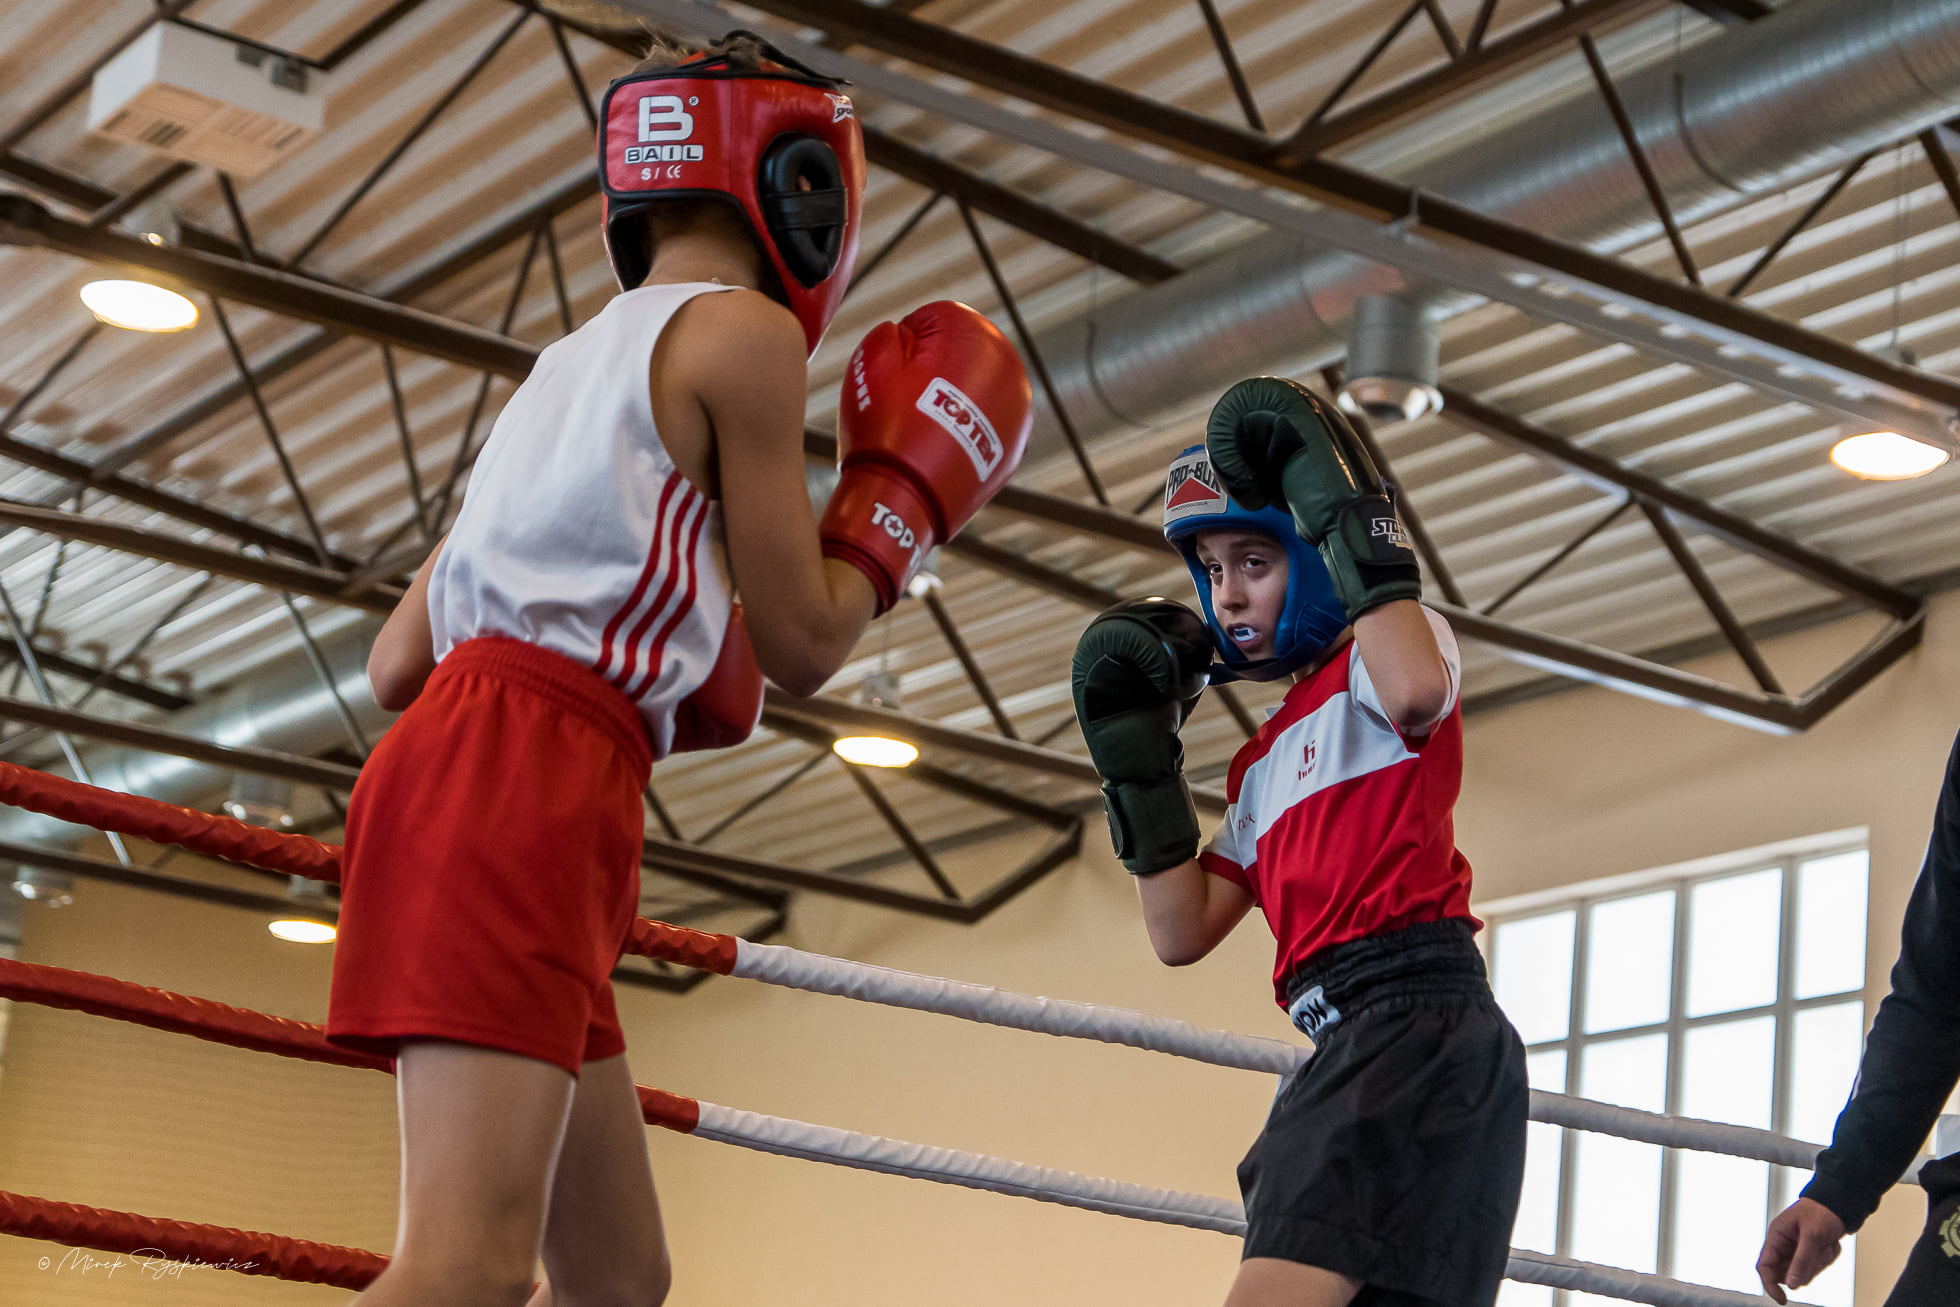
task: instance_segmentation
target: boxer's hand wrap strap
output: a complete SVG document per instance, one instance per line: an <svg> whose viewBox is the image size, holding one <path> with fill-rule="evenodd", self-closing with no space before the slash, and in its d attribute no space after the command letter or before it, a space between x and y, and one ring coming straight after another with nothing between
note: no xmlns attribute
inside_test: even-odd
<svg viewBox="0 0 1960 1307"><path fill-rule="evenodd" d="M1187 782L1180 773L1155 782L1108 782L1101 788L1116 856L1133 875L1152 875L1197 857L1201 830Z"/></svg>

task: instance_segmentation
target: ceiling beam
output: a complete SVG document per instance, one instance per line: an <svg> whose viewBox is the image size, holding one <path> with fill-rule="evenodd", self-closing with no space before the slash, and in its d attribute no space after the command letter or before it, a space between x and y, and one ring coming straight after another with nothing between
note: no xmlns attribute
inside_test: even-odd
<svg viewBox="0 0 1960 1307"><path fill-rule="evenodd" d="M0 694L0 720L8 720L244 772L290 780L302 784L350 792L359 773L357 768L272 750L216 744L197 737L47 705Z"/></svg>
<svg viewBox="0 0 1960 1307"><path fill-rule="evenodd" d="M760 0L758 7L790 24L807 26L1169 153L1167 160L851 54L832 52L774 25L772 38L794 55L895 99L1035 148L1298 233L1413 275L1473 292L1818 409L1879 423L1949 448L1960 448L1952 427L1960 404L1960 381L1917 371L1788 321L1323 157L1279 166L1265 137L1099 82L942 27L855 0ZM725 11L699 0L618 0L623 8L693 35L731 23ZM1237 183L1213 175L1217 168L1238 175Z"/></svg>
<svg viewBox="0 0 1960 1307"><path fill-rule="evenodd" d="M1661 505L1680 518L1733 546L1902 620L1918 610L1923 602L1915 595L1677 488L1491 406L1458 389L1443 386L1443 419L1476 431L1506 445L1541 456L1596 486L1629 492L1640 499Z"/></svg>
<svg viewBox="0 0 1960 1307"><path fill-rule="evenodd" d="M867 160L930 190L948 195L1025 233L1145 285L1156 285L1181 271L1175 265L999 185L868 126L864 130Z"/></svg>
<svg viewBox="0 0 1960 1307"><path fill-rule="evenodd" d="M565 185L522 208L421 269L374 293L374 299L400 304L411 301L471 269L549 221L599 196L597 177L593 173ZM200 423L250 396L242 380L229 380L118 446L94 466L97 478L113 472L171 443ZM252 368L261 388L318 356L344 336L334 331L321 331L308 336Z"/></svg>
<svg viewBox="0 0 1960 1307"><path fill-rule="evenodd" d="M1716 22L1726 25L1736 25L1755 21L1770 15L1775 10L1764 0L1679 0L1684 4Z"/></svg>
<svg viewBox="0 0 1960 1307"><path fill-rule="evenodd" d="M957 900L903 890L862 880L699 847L656 837L646 838L642 865L687 879L690 873L703 872L719 877L744 878L961 924L978 922L1079 853L1083 821L1078 817L1070 817L1065 827L1055 833L1031 857L978 895Z"/></svg>
<svg viewBox="0 0 1960 1307"><path fill-rule="evenodd" d="M1749 691L1641 658L1487 619L1474 611L1427 600L1462 635L1501 647L1512 659L1572 678L1773 734L1796 734L1808 729L1919 644L1924 632L1924 608L1905 620L1891 623L1861 650L1806 693L1797 696Z"/></svg>
<svg viewBox="0 0 1960 1307"><path fill-rule="evenodd" d="M1462 635L1493 646L1512 659L1571 678L1672 705L1688 707L1725 720L1778 734L1804 731L1915 646L1923 634L1924 598L1888 585L1668 487L1590 455L1585 465L1622 488L1666 494L1665 506L1688 520L1690 509L1702 514L1694 523L1739 546L1890 614L1894 620L1859 653L1803 695L1772 694L1740 689L1656 661L1499 621L1464 607L1426 599ZM1165 549L1160 538L1137 539L1136 518L1086 505L1076 505L1068 514L1068 529L1157 555ZM1492 429L1551 458L1587 453L1509 418ZM1115 593L1075 581L1086 593L1072 593L1068 586L1045 586L1050 592L1098 612L1119 598ZM862 720L846 724L875 724L876 710L841 704L840 709ZM1022 567L1040 569L1033 561L1007 555ZM1009 567L975 559L1013 574ZM1905 596L1903 612L1894 596ZM835 701L822 700L826 713ZM1040 578L1022 577L1039 586Z"/></svg>
<svg viewBox="0 0 1960 1307"><path fill-rule="evenodd" d="M1169 554L1175 553L1156 523L1050 493L1009 484L1002 487L982 510L987 513L1002 513L1110 538L1144 549L1152 549ZM836 436L806 428L804 435L805 456L821 463L834 464L837 456Z"/></svg>
<svg viewBox="0 0 1960 1307"><path fill-rule="evenodd" d="M35 644L33 650L35 659L43 670L92 685L99 681L101 690L166 711L176 711L191 706L193 701L187 696L135 679L114 673L108 673L106 669ZM17 646L11 641L0 642L0 662L11 664L20 661L21 656Z"/></svg>
<svg viewBox="0 0 1960 1307"><path fill-rule="evenodd" d="M0 499L0 526L18 528L259 585L290 594L301 594L386 616L399 604L401 592L393 587L353 587L343 574L302 563L263 559L84 514Z"/></svg>
<svg viewBox="0 0 1960 1307"><path fill-rule="evenodd" d="M154 245L119 231L64 219L24 195L0 195L0 242L45 248L106 265L136 269L168 284L209 292L226 300L318 324L343 333L403 347L448 361L522 380L536 359L537 351L507 337L433 314L264 266L167 245Z"/></svg>
<svg viewBox="0 0 1960 1307"><path fill-rule="evenodd" d="M1059 830L1067 827L1075 818L1074 814L1057 807L1026 798L1018 794L920 760L904 768L906 778L1025 820ZM786 737L800 739L830 753L841 731L811 720L781 712L765 714L763 725L768 729Z"/></svg>
<svg viewBox="0 0 1960 1307"><path fill-rule="evenodd" d="M963 200L971 208L1146 285L1169 278L1179 270L1173 265L1019 195L998 184L866 124L861 126L867 161L928 189ZM645 53L645 41L638 32L608 30L560 18L561 25L637 61ZM893 12L910 13L925 0L891 0ZM510 0L523 8L535 8L535 0Z"/></svg>
<svg viewBox="0 0 1960 1307"><path fill-rule="evenodd" d="M165 893L200 902L252 911L335 921L338 913L338 902L326 900L299 901L290 898L215 885L78 854L0 840L0 862L128 887Z"/></svg>
<svg viewBox="0 0 1960 1307"><path fill-rule="evenodd" d="M1500 73L1533 59L1563 50L1572 39L1618 20L1660 7L1664 0L1584 0L1487 43L1433 70L1410 79L1349 108L1301 127L1274 156L1281 163L1311 157L1453 96L1480 88Z"/></svg>
<svg viewBox="0 0 1960 1307"><path fill-rule="evenodd" d="M98 475L92 465L0 432L0 456L63 479L71 487L87 484L114 498L146 508L198 528L211 531L236 543L257 546L269 552L310 559L317 556L311 544L292 536L118 474ZM338 566L354 567L354 560L335 554L333 560Z"/></svg>
<svg viewBox="0 0 1960 1307"><path fill-rule="evenodd" d="M1099 787L1102 779L1091 761L1044 747L949 726L907 714L857 705L826 697L796 698L771 685L765 691L764 724L774 716L900 737L924 749L935 750ZM1204 786L1191 786L1194 800L1202 810L1223 812L1227 804L1223 792Z"/></svg>

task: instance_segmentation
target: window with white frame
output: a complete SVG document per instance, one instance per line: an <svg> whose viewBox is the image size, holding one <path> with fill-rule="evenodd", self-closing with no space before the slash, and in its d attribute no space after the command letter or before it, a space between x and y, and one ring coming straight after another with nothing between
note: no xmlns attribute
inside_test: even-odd
<svg viewBox="0 0 1960 1307"><path fill-rule="evenodd" d="M1496 995L1526 1043L1532 1087L1636 1108L1774 1130L1825 1143L1852 1084L1863 1038L1868 855L1861 842L1845 841L1628 887L1626 883L1491 917L1487 938ZM1795 1197L1809 1174L1745 1159L1671 1149L1533 1122L1530 1127L1524 1195L1512 1242L1517 1246L1744 1292L1761 1292L1753 1266L1768 1219ZM1611 1299L1507 1282L1499 1307L1611 1307ZM1853 1241L1847 1240L1843 1257L1802 1296L1825 1307L1852 1307Z"/></svg>

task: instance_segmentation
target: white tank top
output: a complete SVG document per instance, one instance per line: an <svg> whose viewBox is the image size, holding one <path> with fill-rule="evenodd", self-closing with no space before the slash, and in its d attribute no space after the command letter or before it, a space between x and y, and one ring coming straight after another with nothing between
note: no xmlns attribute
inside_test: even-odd
<svg viewBox="0 0 1960 1307"><path fill-rule="evenodd" d="M671 750L676 706L703 683L714 666L729 619L731 596L719 506L682 477L659 437L650 406L649 372L652 349L676 310L696 296L730 288L695 282L639 288L616 296L596 318L543 350L533 370L504 406L472 471L463 508L436 563L428 593L436 659L473 636L501 636L527 641L571 658L609 681L637 706L649 728L656 758Z"/></svg>

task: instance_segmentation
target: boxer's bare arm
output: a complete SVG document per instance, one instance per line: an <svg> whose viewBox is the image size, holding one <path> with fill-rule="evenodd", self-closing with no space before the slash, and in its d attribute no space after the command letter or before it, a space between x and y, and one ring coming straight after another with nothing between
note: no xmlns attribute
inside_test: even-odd
<svg viewBox="0 0 1960 1307"><path fill-rule="evenodd" d="M1207 956L1239 923L1253 905L1253 897L1242 888L1204 870L1195 858L1163 871L1136 877L1148 935L1160 960L1168 966L1186 966Z"/></svg>
<svg viewBox="0 0 1960 1307"><path fill-rule="evenodd" d="M1396 600L1368 610L1354 621L1355 640L1370 678L1392 723L1410 735L1428 731L1445 713L1451 690L1449 670L1423 607L1413 600Z"/></svg>
<svg viewBox="0 0 1960 1307"><path fill-rule="evenodd" d="M387 619L372 648L366 671L376 701L384 710L402 712L418 696L436 665L428 603L428 590L434 565L441 548L441 541L416 574L402 601Z"/></svg>
<svg viewBox="0 0 1960 1307"><path fill-rule="evenodd" d="M697 297L684 308L685 328L665 333L672 346L657 352L654 378L656 413L682 389L696 397L712 443L712 488L721 502L730 564L760 668L772 680L793 694L814 694L844 662L873 615L877 596L858 569L820 554L816 517L806 492L803 433L807 380L807 343L794 315L758 293L737 291Z"/></svg>

